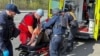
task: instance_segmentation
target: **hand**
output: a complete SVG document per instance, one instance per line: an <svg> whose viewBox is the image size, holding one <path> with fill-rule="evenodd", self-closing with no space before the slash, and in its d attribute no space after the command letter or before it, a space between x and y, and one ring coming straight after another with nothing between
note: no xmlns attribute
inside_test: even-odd
<svg viewBox="0 0 100 56"><path fill-rule="evenodd" d="M45 32L45 29L42 29L41 32Z"/></svg>
<svg viewBox="0 0 100 56"><path fill-rule="evenodd" d="M35 38L34 37L32 38L31 39L27 44L27 45L31 45L34 41L35 43Z"/></svg>
<svg viewBox="0 0 100 56"><path fill-rule="evenodd" d="M42 31L40 30L42 29L36 28L33 33L35 35L40 35L38 34Z"/></svg>
<svg viewBox="0 0 100 56"><path fill-rule="evenodd" d="M31 43L32 42L28 42L27 45L30 45Z"/></svg>
<svg viewBox="0 0 100 56"><path fill-rule="evenodd" d="M32 42L30 46L34 47L35 46L37 41L34 41L33 44Z"/></svg>
<svg viewBox="0 0 100 56"><path fill-rule="evenodd" d="M36 38L36 34L33 33L31 38L27 44L27 45L31 45L32 43L33 42L34 42Z"/></svg>
<svg viewBox="0 0 100 56"><path fill-rule="evenodd" d="M9 51L8 50L4 50L3 52L3 56L9 56Z"/></svg>

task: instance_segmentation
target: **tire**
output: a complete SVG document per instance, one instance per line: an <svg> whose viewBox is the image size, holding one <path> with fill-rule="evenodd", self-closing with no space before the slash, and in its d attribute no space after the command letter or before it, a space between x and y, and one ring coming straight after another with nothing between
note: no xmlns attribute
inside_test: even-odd
<svg viewBox="0 0 100 56"><path fill-rule="evenodd" d="M31 53L27 56L40 56L40 54L38 53Z"/></svg>
<svg viewBox="0 0 100 56"><path fill-rule="evenodd" d="M23 51L19 53L19 56L28 56L28 53L27 52L23 52Z"/></svg>

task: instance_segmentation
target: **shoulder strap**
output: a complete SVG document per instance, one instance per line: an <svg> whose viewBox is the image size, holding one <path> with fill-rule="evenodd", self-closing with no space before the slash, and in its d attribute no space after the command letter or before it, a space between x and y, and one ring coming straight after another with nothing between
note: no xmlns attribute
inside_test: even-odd
<svg viewBox="0 0 100 56"><path fill-rule="evenodd" d="M76 19L76 17L74 13L70 12L69 11L70 15L74 18L75 21Z"/></svg>

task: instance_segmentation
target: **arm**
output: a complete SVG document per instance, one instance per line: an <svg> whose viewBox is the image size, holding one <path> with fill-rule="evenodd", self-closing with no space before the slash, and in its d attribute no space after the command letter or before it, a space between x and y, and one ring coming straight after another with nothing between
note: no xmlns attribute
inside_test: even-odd
<svg viewBox="0 0 100 56"><path fill-rule="evenodd" d="M4 22L5 22L4 19L5 18L2 14L2 17L0 14L0 50L3 51L7 48L6 47L3 40L4 40L4 32L6 28L6 26Z"/></svg>
<svg viewBox="0 0 100 56"><path fill-rule="evenodd" d="M0 50L4 51L3 50L2 48L6 49L4 48L6 48L4 44L3 37L4 39L3 35L4 33L3 34L4 30L4 29L3 25L0 24Z"/></svg>
<svg viewBox="0 0 100 56"><path fill-rule="evenodd" d="M31 38L27 45L29 45L33 43L35 41L36 37L37 36L38 36L41 31L41 29L37 28L34 29L34 30Z"/></svg>
<svg viewBox="0 0 100 56"><path fill-rule="evenodd" d="M34 30L32 26L28 26L28 29L31 34L32 34Z"/></svg>
<svg viewBox="0 0 100 56"><path fill-rule="evenodd" d="M7 50L3 40L4 28L5 28L4 25L0 24L0 49L2 52L3 56L9 56L9 51Z"/></svg>
<svg viewBox="0 0 100 56"><path fill-rule="evenodd" d="M30 40L27 45L28 45L32 44L35 40L35 36L36 38L37 34L38 36L41 31L41 27L40 22L37 24L37 26L34 30L32 34L32 36Z"/></svg>
<svg viewBox="0 0 100 56"><path fill-rule="evenodd" d="M37 36L33 33L31 38L29 42L28 41L27 45L31 45L34 41L35 43L35 37Z"/></svg>
<svg viewBox="0 0 100 56"><path fill-rule="evenodd" d="M40 31L42 27L41 24L41 23L39 19L37 26L37 27Z"/></svg>
<svg viewBox="0 0 100 56"><path fill-rule="evenodd" d="M42 28L43 27L45 29L51 26L55 23L56 19L58 19L58 16L55 16L51 18L47 23L43 24Z"/></svg>
<svg viewBox="0 0 100 56"><path fill-rule="evenodd" d="M4 37L6 26L4 22L5 22L4 18L5 20L5 16L3 14L1 15L0 16L0 51L1 51L3 56L9 56L9 51L6 47L5 43L4 42Z"/></svg>
<svg viewBox="0 0 100 56"><path fill-rule="evenodd" d="M35 40L36 35L40 33L38 31L40 31L39 27L40 28L42 28L38 25L36 29L35 27L35 30L33 32L32 37L28 44L26 45L28 45L32 44ZM56 16L51 19L50 20L50 21L43 25L43 27L44 29L51 26L51 25L55 23L55 22L58 17L59 16ZM37 31L38 33L36 33Z"/></svg>
<svg viewBox="0 0 100 56"><path fill-rule="evenodd" d="M32 16L29 15L25 17L25 22L27 26L30 33L32 34L34 29L33 29L32 25L33 26L34 21L32 17Z"/></svg>

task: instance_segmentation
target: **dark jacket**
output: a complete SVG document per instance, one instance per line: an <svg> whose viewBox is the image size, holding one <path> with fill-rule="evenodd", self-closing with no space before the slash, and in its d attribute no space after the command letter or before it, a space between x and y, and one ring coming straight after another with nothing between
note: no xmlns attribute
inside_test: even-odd
<svg viewBox="0 0 100 56"><path fill-rule="evenodd" d="M60 21L60 15L54 15L47 23L43 24L43 28L45 29L51 26L54 26L52 27L53 29L53 34L55 34L60 35L65 33L65 28L64 28L59 25Z"/></svg>
<svg viewBox="0 0 100 56"><path fill-rule="evenodd" d="M13 21L13 17L9 17L5 11L3 11L0 15L0 50L2 50L2 51L6 49L6 47L5 42L10 41L11 36L12 37L15 26L14 22Z"/></svg>

